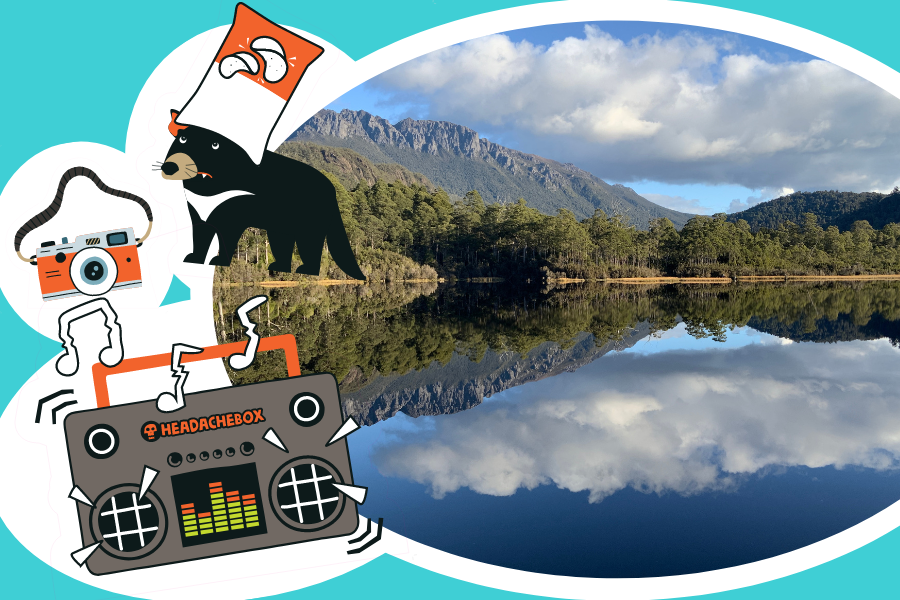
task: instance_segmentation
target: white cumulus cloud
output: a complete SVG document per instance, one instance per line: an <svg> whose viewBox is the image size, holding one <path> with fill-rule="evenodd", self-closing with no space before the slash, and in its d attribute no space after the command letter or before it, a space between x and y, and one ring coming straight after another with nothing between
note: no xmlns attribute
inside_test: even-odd
<svg viewBox="0 0 900 600"><path fill-rule="evenodd" d="M592 25L586 25L583 38L570 37L543 47L497 34L445 48L400 66L376 78L371 84L397 101L423 106L429 118L447 120L495 133L517 149L576 164L604 178L620 181L652 180L673 183L699 182L739 184L752 189L789 187L795 189L890 189L897 179L895 161L900 145L900 101L864 79L824 61L772 62L757 54L737 54L729 37L685 32L671 37L643 35L626 42L613 37Z"/></svg>

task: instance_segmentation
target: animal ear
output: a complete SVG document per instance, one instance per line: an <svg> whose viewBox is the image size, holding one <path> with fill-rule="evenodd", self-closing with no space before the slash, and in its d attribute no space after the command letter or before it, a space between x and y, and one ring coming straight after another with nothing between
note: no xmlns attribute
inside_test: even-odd
<svg viewBox="0 0 900 600"><path fill-rule="evenodd" d="M168 125L168 129L170 133L173 137L177 137L179 131L188 127L185 125L181 125L176 123L175 119L179 115L179 111L172 109L170 110L171 116L170 124Z"/></svg>

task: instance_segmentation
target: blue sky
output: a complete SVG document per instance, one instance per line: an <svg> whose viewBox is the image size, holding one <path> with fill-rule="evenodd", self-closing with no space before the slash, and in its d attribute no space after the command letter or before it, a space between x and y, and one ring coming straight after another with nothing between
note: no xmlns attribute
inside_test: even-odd
<svg viewBox="0 0 900 600"><path fill-rule="evenodd" d="M652 201L681 211L698 213L733 212L795 190L886 191L896 184L894 129L900 130L900 101L853 74L797 50L755 38L704 28L648 22L600 22L553 25L512 31L459 44L410 61L371 80L332 103L328 108L363 110L395 122L405 118L445 120L471 127L483 137L511 148L578 165L611 183L625 184Z"/></svg>

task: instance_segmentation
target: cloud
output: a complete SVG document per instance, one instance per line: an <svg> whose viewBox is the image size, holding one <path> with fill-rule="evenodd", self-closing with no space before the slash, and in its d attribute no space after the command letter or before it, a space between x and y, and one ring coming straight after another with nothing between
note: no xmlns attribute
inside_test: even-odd
<svg viewBox="0 0 900 600"><path fill-rule="evenodd" d="M780 188L765 188L756 196L748 196L745 201L734 199L730 202L729 206L726 212L729 213L740 212L758 204L769 200L794 193L795 189L784 187Z"/></svg>
<svg viewBox="0 0 900 600"><path fill-rule="evenodd" d="M897 181L895 158L900 147L900 100L850 72L818 59L805 62L769 62L765 56L738 53L731 35L705 36L686 32L670 37L644 35L624 42L586 24L583 38L568 37L545 47L495 34L436 51L386 72L369 85L394 102L423 107L428 116L490 131L518 149L577 164L604 178L620 181L648 180L675 183L739 184L752 189L790 187L796 189L889 189Z"/></svg>
<svg viewBox="0 0 900 600"><path fill-rule="evenodd" d="M408 478L426 485L437 499L464 486L481 494L504 496L542 485L553 485L575 492L588 490L590 502L597 502L625 487L656 493L674 492L685 495L736 488L745 477L768 468L804 465L810 467L857 465L882 470L900 467L900 396L893 373L900 353L884 341L835 344L755 344L731 350L677 351L649 355L627 354L611 355L577 371L517 388L470 411L414 422L411 430L400 431L372 454L372 461L383 475Z"/></svg>
<svg viewBox="0 0 900 600"><path fill-rule="evenodd" d="M697 214L709 214L710 207L701 206L699 199L687 199L682 196L675 196L653 193L643 193L642 196L653 203L678 211Z"/></svg>
<svg viewBox="0 0 900 600"><path fill-rule="evenodd" d="M732 199L728 206L727 213L731 213L740 212L749 208L759 203L760 202L751 202L748 197L748 201L744 202L738 199Z"/></svg>

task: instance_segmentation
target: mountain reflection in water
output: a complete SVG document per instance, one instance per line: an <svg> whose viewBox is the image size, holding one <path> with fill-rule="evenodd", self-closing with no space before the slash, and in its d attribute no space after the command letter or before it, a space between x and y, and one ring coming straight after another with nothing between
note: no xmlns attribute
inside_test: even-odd
<svg viewBox="0 0 900 600"><path fill-rule="evenodd" d="M305 371L331 371L339 377L346 411L367 425L350 440L355 480L371 489L363 514L384 519L393 530L445 551L501 566L562 575L605 577L659 576L721 568L774 556L828 537L865 519L900 498L900 476L896 475L900 453L900 401L896 373L900 283L629 287L620 285L588 286L508 296L501 286L441 286L437 288L294 288L270 290L270 318L260 318L263 334L296 333ZM236 382L284 377L277 357L268 357L252 370L232 374ZM223 287L216 292L226 314L259 290ZM220 342L241 339L219 318L225 329Z"/></svg>

